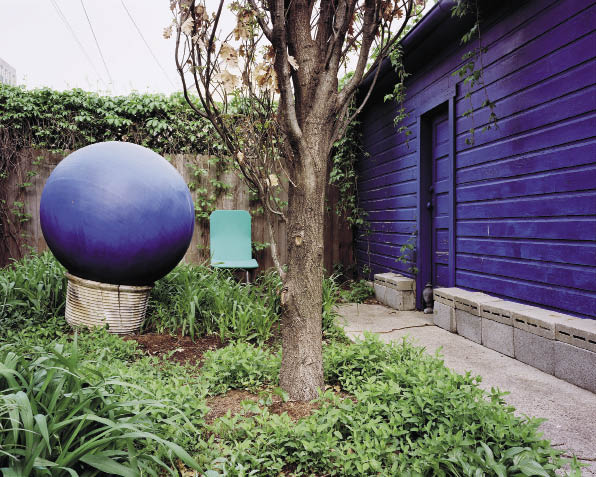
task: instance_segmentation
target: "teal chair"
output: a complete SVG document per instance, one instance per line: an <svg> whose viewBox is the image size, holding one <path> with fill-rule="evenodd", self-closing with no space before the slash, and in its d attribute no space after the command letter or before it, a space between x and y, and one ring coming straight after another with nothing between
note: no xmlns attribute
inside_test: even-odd
<svg viewBox="0 0 596 477"><path fill-rule="evenodd" d="M210 214L210 242L211 266L218 268L245 269L248 282L248 270L257 268L258 264L256 260L252 258L251 237L251 217L248 211L244 210L216 210Z"/></svg>

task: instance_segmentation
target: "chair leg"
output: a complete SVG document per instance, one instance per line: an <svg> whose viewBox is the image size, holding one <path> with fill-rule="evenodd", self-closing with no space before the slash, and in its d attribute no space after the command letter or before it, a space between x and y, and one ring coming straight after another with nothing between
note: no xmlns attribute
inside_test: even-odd
<svg viewBox="0 0 596 477"><path fill-rule="evenodd" d="M249 271L247 268L246 273L246 282L247 284L250 283L249 276Z"/></svg>

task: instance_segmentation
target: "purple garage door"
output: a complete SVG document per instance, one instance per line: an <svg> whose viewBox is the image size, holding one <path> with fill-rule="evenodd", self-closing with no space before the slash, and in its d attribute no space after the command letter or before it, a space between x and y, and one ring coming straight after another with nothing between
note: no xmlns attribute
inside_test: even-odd
<svg viewBox="0 0 596 477"><path fill-rule="evenodd" d="M448 117L447 112L441 112L431 119L431 134L432 146L431 150L432 166L431 198L430 207L432 219L431 231L432 283L434 287L443 286L449 286L449 240L449 219L448 215L449 205L449 136Z"/></svg>

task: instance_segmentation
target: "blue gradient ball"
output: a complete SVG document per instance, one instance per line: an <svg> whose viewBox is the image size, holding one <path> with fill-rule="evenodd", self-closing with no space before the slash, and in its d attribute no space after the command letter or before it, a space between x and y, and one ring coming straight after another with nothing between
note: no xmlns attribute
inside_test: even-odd
<svg viewBox="0 0 596 477"><path fill-rule="evenodd" d="M176 169L161 156L145 147L123 142L105 142L83 147L62 160L47 180L41 197L40 214L42 232L51 251L71 274L87 279L105 283L127 285L147 285L162 277L174 268L184 255L191 241L194 225L194 206L188 187Z"/></svg>

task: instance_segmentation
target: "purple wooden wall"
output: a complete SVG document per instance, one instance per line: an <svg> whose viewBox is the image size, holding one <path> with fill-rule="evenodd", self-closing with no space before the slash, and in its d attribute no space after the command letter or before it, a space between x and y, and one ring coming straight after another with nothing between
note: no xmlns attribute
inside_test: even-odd
<svg viewBox="0 0 596 477"><path fill-rule="evenodd" d="M465 99L466 87L451 73L461 65L461 56L471 48L459 46L459 37L410 77L407 87L409 141L396 133L392 121L396 107L381 101L390 78L385 78L362 116L364 145L369 155L361 160L359 186L361 206L367 210L371 233L358 236L355 252L360 266L369 266L373 273L391 270L409 275L408 266L397 261L401 246L421 225L421 186L418 179L424 167L424 120L439 105L449 108L452 149L452 213L449 232L452 245L451 284L586 317L596 318L596 61L596 2L584 0L533 0L510 11L500 11L483 26L483 44L489 48L484 58L484 74L489 98L497 103L498 129L480 133L490 113L481 107L486 92L477 91ZM418 237L419 286L425 272L428 242ZM471 127L476 129L474 146L465 143ZM471 104L476 109L471 119L462 116Z"/></svg>

